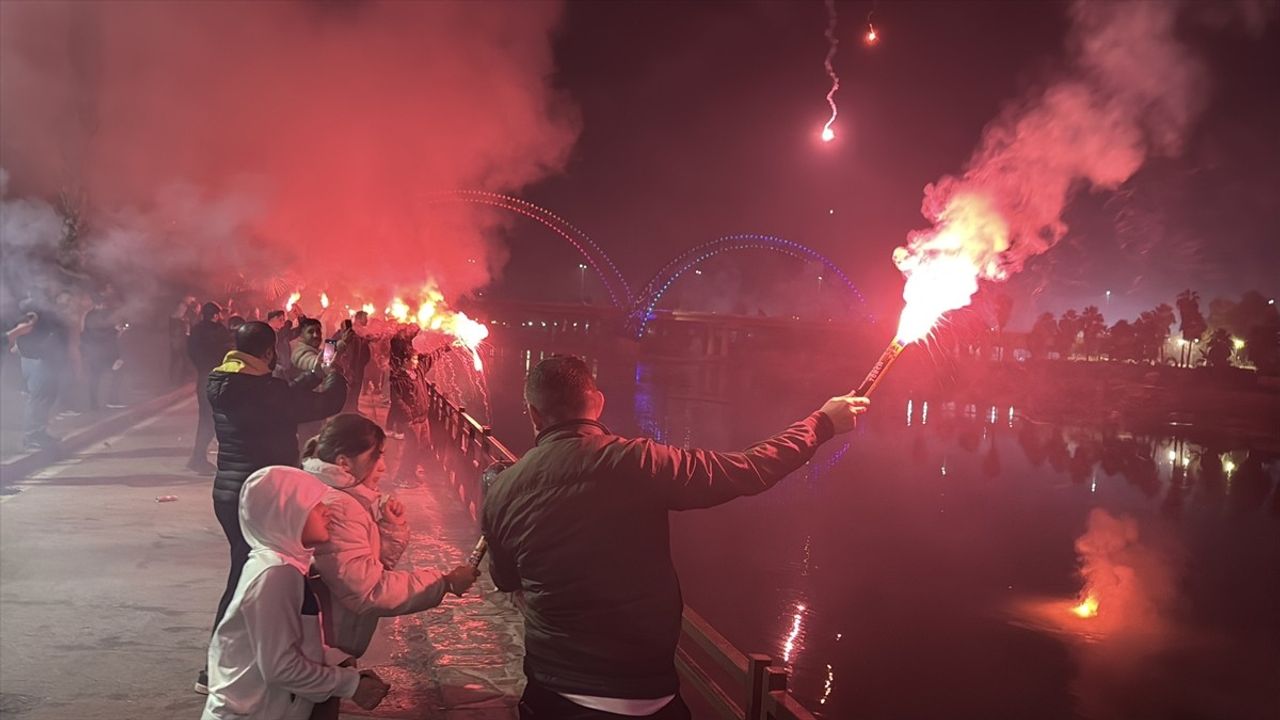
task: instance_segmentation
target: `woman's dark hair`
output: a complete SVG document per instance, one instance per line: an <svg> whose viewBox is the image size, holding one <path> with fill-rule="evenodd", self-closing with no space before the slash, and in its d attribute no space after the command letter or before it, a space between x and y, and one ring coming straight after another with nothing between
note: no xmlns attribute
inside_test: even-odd
<svg viewBox="0 0 1280 720"><path fill-rule="evenodd" d="M353 458L375 448L381 448L385 442L386 434L382 427L372 420L362 415L354 413L343 413L332 417L325 422L319 434L307 441L302 454L302 458L317 458L325 462L334 463L340 454Z"/></svg>

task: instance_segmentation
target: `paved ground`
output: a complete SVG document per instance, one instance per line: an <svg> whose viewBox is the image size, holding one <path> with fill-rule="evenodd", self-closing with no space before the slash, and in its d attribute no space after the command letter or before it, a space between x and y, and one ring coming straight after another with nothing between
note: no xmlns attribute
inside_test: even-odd
<svg viewBox="0 0 1280 720"><path fill-rule="evenodd" d="M185 471L195 402L188 400L8 489L21 491L0 498L0 716L28 720L197 718L204 699L190 689L203 660L212 614L225 577L226 543L210 509L209 479ZM482 577L482 591L461 600L450 597L441 608L398 620L386 620L363 665L379 667L395 687L375 717L484 720L514 718L513 701L519 690L520 628L518 614ZM408 506L415 537L405 563L443 568L464 558L478 533L469 515L429 470L418 487L397 490ZM157 503L156 496L176 495L176 502Z"/></svg>

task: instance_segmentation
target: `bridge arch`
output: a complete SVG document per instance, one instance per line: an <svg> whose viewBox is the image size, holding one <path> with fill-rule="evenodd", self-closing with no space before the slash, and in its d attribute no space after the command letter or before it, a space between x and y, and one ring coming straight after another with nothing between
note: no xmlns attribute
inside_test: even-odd
<svg viewBox="0 0 1280 720"><path fill-rule="evenodd" d="M806 245L772 235L750 234L729 235L691 248L671 260L653 276L636 297L631 326L637 338L643 337L648 322L662 297L683 274L710 258L726 252L744 250L764 250L808 261L819 262L847 288L858 302L858 306L865 318L873 319L866 307L865 298L844 271L829 258Z"/></svg>
<svg viewBox="0 0 1280 720"><path fill-rule="evenodd" d="M630 310L635 302L632 290L613 261L586 233L547 209L519 198L497 193L472 190L457 190L435 194L430 198L434 202L460 202L486 205L510 211L537 221L565 239L579 252L601 281L609 295L611 303L619 309Z"/></svg>

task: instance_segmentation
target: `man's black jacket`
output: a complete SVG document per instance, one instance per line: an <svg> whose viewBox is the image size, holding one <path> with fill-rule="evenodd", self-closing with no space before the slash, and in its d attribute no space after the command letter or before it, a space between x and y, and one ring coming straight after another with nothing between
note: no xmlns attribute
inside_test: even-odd
<svg viewBox="0 0 1280 720"><path fill-rule="evenodd" d="M214 500L237 502L241 485L255 471L271 465L299 466L297 427L299 423L320 420L340 412L346 399L347 383L341 374L332 373L320 383L319 391L315 390L321 374L311 372L292 384L268 374L252 374L242 371L227 371L228 363L208 375L207 394L213 410L218 447L217 469L213 489Z"/></svg>
<svg viewBox="0 0 1280 720"><path fill-rule="evenodd" d="M834 430L828 417L817 412L774 437L737 453L684 450L645 439L627 439L613 435L597 421L581 420L552 426L539 434L536 446L497 478L483 500L482 527L489 544L492 578L501 591L523 590L526 640L525 671L528 677L557 692L617 698L659 698L676 692L678 681L673 661L684 606L669 547L668 511L709 507L765 490L806 463Z"/></svg>
<svg viewBox="0 0 1280 720"><path fill-rule="evenodd" d="M221 363L225 355L232 348L232 340L230 332L226 326L211 321L203 320L192 326L187 342L188 357L201 375L210 371Z"/></svg>

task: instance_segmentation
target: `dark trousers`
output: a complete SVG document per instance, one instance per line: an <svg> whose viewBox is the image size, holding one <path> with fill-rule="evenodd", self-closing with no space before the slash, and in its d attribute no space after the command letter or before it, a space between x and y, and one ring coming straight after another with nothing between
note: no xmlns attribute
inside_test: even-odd
<svg viewBox="0 0 1280 720"><path fill-rule="evenodd" d="M210 371L198 372L195 392L198 403L198 419L192 456L193 460L202 459L206 460L210 444L215 436L215 428L212 408L207 395L207 390L205 382Z"/></svg>
<svg viewBox="0 0 1280 720"><path fill-rule="evenodd" d="M404 484L417 485L417 468L425 458L422 449L422 442L420 434L423 424L415 423L405 423L404 428L405 438L402 444L402 452L397 466L396 475L397 480Z"/></svg>
<svg viewBox="0 0 1280 720"><path fill-rule="evenodd" d="M101 365L93 364L86 368L89 396L89 407L94 410L99 409L100 388L104 375L107 379L108 393L107 404L119 404L119 381L117 372L111 369L111 365Z"/></svg>
<svg viewBox="0 0 1280 720"><path fill-rule="evenodd" d="M242 534L238 513L238 500L223 500L216 498L213 500L215 515L226 537L230 547L230 567L224 592L219 602L213 627L215 631L223 617L234 594L250 551L250 547Z"/></svg>
<svg viewBox="0 0 1280 720"><path fill-rule="evenodd" d="M51 411L57 399L63 369L60 364L41 359L24 358L20 361L27 392L26 403L24 409L24 438L29 439L39 438L47 435L47 428Z"/></svg>
<svg viewBox="0 0 1280 720"><path fill-rule="evenodd" d="M352 368L351 375L349 379L349 386L347 399L342 412L360 413L359 400L364 382L364 366Z"/></svg>
<svg viewBox="0 0 1280 720"><path fill-rule="evenodd" d="M616 714L582 707L530 679L519 703L519 720L616 720L636 717ZM652 720L691 720L691 712L677 692L676 697L666 706L653 715L641 716Z"/></svg>

